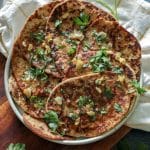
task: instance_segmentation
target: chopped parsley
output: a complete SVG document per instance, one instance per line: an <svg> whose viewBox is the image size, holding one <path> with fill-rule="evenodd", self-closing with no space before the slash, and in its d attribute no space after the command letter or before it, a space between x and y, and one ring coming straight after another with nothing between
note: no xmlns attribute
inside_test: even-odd
<svg viewBox="0 0 150 150"><path fill-rule="evenodd" d="M35 96L31 96L30 98L30 102L33 103L35 108L40 108L38 109L44 108L45 103L44 102L43 98L41 97Z"/></svg>
<svg viewBox="0 0 150 150"><path fill-rule="evenodd" d="M30 36L31 38L39 43L41 43L44 39L45 37L44 32L34 32L36 33L31 33Z"/></svg>
<svg viewBox="0 0 150 150"><path fill-rule="evenodd" d="M57 19L55 22L55 27L58 28L61 26L62 22L62 21Z"/></svg>
<svg viewBox="0 0 150 150"><path fill-rule="evenodd" d="M42 48L37 48L35 51L35 53L40 60L42 60L46 61L46 57L45 52Z"/></svg>
<svg viewBox="0 0 150 150"><path fill-rule="evenodd" d="M106 50L104 48L100 48L102 49L100 50L96 53L96 55L91 57L89 63L90 61L90 64L92 67L93 72L99 73L97 72L102 72L109 69L111 66L110 59L108 58Z"/></svg>
<svg viewBox="0 0 150 150"><path fill-rule="evenodd" d="M74 18L73 20L76 25L80 26L81 29L83 29L88 25L90 20L90 16L86 14L83 12L81 12L79 17Z"/></svg>
<svg viewBox="0 0 150 150"><path fill-rule="evenodd" d="M114 108L116 112L122 112L122 108L120 104L116 103L114 103Z"/></svg>
<svg viewBox="0 0 150 150"><path fill-rule="evenodd" d="M98 43L101 42L105 42L107 39L107 34L104 32L99 32L99 33L94 30L92 34L93 38L94 36L95 38Z"/></svg>
<svg viewBox="0 0 150 150"><path fill-rule="evenodd" d="M69 113L68 117L72 119L74 122L79 116L75 113Z"/></svg>
<svg viewBox="0 0 150 150"><path fill-rule="evenodd" d="M48 125L50 129L54 132L57 130L59 123L59 119L57 113L54 111L51 110L49 111L46 113L45 112L44 119Z"/></svg>
<svg viewBox="0 0 150 150"><path fill-rule="evenodd" d="M43 81L46 81L48 78L47 74L45 74L44 69L40 69L31 67L32 68L30 68L26 71L25 72L23 78L25 79L32 80L36 78L37 78Z"/></svg>
<svg viewBox="0 0 150 150"><path fill-rule="evenodd" d="M118 67L114 67L113 66L112 71L117 74L122 74L123 73L123 69L117 66Z"/></svg>
<svg viewBox="0 0 150 150"><path fill-rule="evenodd" d="M90 45L88 42L84 42L83 52L84 50L85 52L89 50L91 46Z"/></svg>
<svg viewBox="0 0 150 150"><path fill-rule="evenodd" d="M80 96L78 100L78 105L81 109L84 105L85 106L88 104L92 106L94 106L94 104L93 99L92 101L89 97L85 96Z"/></svg>
<svg viewBox="0 0 150 150"><path fill-rule="evenodd" d="M110 100L111 99L114 97L114 94L113 94L111 89L109 87L105 87L103 91L103 95L108 99Z"/></svg>
<svg viewBox="0 0 150 150"><path fill-rule="evenodd" d="M135 89L136 87L136 91L141 95L145 93L146 91L142 86L141 88L140 83L135 80L133 82L132 80L132 85L133 85Z"/></svg>
<svg viewBox="0 0 150 150"><path fill-rule="evenodd" d="M98 112L102 115L107 114L108 113L106 109L107 108L102 107Z"/></svg>
<svg viewBox="0 0 150 150"><path fill-rule="evenodd" d="M15 143L17 144L12 143L11 142L7 148L7 150L26 150L26 148L25 144L21 143Z"/></svg>
<svg viewBox="0 0 150 150"><path fill-rule="evenodd" d="M76 48L73 47L71 48L67 51L67 53L70 57L71 56L75 54L76 52Z"/></svg>

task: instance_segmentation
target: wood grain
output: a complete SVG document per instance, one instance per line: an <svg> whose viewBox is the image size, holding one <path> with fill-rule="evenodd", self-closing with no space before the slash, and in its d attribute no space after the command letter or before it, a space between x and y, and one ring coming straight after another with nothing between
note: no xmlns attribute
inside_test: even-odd
<svg viewBox="0 0 150 150"><path fill-rule="evenodd" d="M5 62L6 61L4 57L0 54L0 150L5 150L9 143L14 143L21 142L26 144L27 150L48 150L46 149L54 150L58 149L59 150L97 150L102 149L108 150L112 148L118 141L128 133L131 129L125 126L124 126L114 134L103 140L95 143L86 145L78 146L67 146L53 143L40 138L34 134L21 123L17 118L13 112L6 98L4 90L3 77Z"/></svg>

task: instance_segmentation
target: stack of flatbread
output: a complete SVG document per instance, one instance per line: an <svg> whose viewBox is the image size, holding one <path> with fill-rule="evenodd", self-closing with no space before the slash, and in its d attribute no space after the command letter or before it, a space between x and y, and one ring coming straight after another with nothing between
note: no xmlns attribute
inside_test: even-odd
<svg viewBox="0 0 150 150"><path fill-rule="evenodd" d="M141 51L140 46L134 36L125 30L116 20L113 16L98 8L92 4L87 2L76 0L56 0L49 4L43 6L36 10L28 19L20 34L14 44L11 65L12 72L9 81L10 91L13 98L17 105L23 110L24 122L31 130L40 136L49 139L57 140L72 139L82 137L86 138L98 136L110 130L120 123L127 115L130 112L138 94L142 94L139 84L141 61Z"/></svg>

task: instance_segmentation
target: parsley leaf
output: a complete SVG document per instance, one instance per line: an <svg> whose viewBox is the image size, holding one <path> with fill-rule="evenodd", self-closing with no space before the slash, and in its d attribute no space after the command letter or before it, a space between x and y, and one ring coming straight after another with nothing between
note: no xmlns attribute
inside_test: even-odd
<svg viewBox="0 0 150 150"><path fill-rule="evenodd" d="M104 87L103 94L106 98L110 100L111 99L114 97L114 94L113 94L111 89L107 87L105 89Z"/></svg>
<svg viewBox="0 0 150 150"><path fill-rule="evenodd" d="M59 123L59 119L57 113L54 111L51 110L49 111L46 113L45 112L44 119L48 125L50 129L54 132L57 130Z"/></svg>
<svg viewBox="0 0 150 150"><path fill-rule="evenodd" d="M44 40L45 36L43 32L34 32L36 33L32 33L30 34L31 38L39 43L40 43Z"/></svg>
<svg viewBox="0 0 150 150"><path fill-rule="evenodd" d="M75 113L69 113L69 116L68 117L72 119L74 122L79 116Z"/></svg>
<svg viewBox="0 0 150 150"><path fill-rule="evenodd" d="M40 69L31 67L31 68L28 69L24 74L24 78L34 80L32 79L38 78L43 81L46 81L48 78L49 77L45 74L44 69Z"/></svg>
<svg viewBox="0 0 150 150"><path fill-rule="evenodd" d="M76 50L77 49L73 47L71 48L67 51L67 53L70 57L71 56L74 54L75 54Z"/></svg>
<svg viewBox="0 0 150 150"><path fill-rule="evenodd" d="M81 109L84 105L85 106L88 104L92 106L94 106L94 103L89 97L85 96L80 96L78 100L78 105Z"/></svg>
<svg viewBox="0 0 150 150"><path fill-rule="evenodd" d="M132 80L132 85L136 88L137 92L141 95L145 93L147 91L142 87L140 87L140 83L135 80L133 82Z"/></svg>
<svg viewBox="0 0 150 150"><path fill-rule="evenodd" d="M93 34L93 38L94 36L96 40L98 42L105 42L107 38L107 34L104 32L99 32L99 33L94 30L92 36Z"/></svg>
<svg viewBox="0 0 150 150"><path fill-rule="evenodd" d="M90 16L86 14L83 12L81 12L79 17L74 18L73 20L76 25L80 26L81 29L83 29L88 25L90 20Z"/></svg>
<svg viewBox="0 0 150 150"><path fill-rule="evenodd" d="M56 20L55 23L55 27L58 28L61 26L62 22L61 20Z"/></svg>
<svg viewBox="0 0 150 150"><path fill-rule="evenodd" d="M118 67L114 67L113 66L112 71L117 74L122 74L123 73L123 69L117 66Z"/></svg>
<svg viewBox="0 0 150 150"><path fill-rule="evenodd" d="M122 112L122 108L120 104L116 103L114 103L114 108L116 112Z"/></svg>
<svg viewBox="0 0 150 150"><path fill-rule="evenodd" d="M96 53L96 55L91 57L89 63L90 61L90 64L92 67L93 72L99 73L97 72L102 72L110 68L111 66L110 60L107 55L106 51L103 47L101 50Z"/></svg>
<svg viewBox="0 0 150 150"><path fill-rule="evenodd" d="M40 108L38 109L44 108L45 103L44 102L43 98L41 97L35 96L31 96L30 98L30 102L33 103L35 108Z"/></svg>
<svg viewBox="0 0 150 150"><path fill-rule="evenodd" d="M15 143L11 143L10 145L9 143L9 147L8 145L7 150L25 150L26 148L25 149L25 144L19 143L13 144Z"/></svg>

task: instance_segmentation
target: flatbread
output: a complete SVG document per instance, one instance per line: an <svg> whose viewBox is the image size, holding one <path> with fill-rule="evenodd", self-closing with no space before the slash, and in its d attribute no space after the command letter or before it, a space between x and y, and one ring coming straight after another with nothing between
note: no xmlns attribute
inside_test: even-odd
<svg viewBox="0 0 150 150"><path fill-rule="evenodd" d="M55 61L56 67L62 78L66 78L65 76L70 68L71 68L71 62L73 58L74 57L80 43L84 38L84 31L81 31L81 26L77 25L76 24L74 20L76 18L82 15L83 15L88 18L88 22L85 28L92 23L92 21L97 19L98 17L102 17L107 20L111 21L115 21L115 20L112 16L100 9L99 9L90 3L82 1L67 0L55 6L49 17L46 27L47 35L47 37L51 37L52 41L52 42L48 43L48 45L50 44L52 51L52 56Z"/></svg>
<svg viewBox="0 0 150 150"><path fill-rule="evenodd" d="M112 46L112 50L115 52L113 53L117 53L124 59L124 63L128 63L133 69L136 74L137 80L141 79L140 78L141 58L141 48L136 38L130 33L120 25L116 22L112 22L99 18L87 28L86 37L87 42L91 43L92 42L93 49L95 48L99 48L99 46L97 44L95 37L92 36L94 31L97 33L106 33L108 37L108 42L110 42ZM108 48L108 50L111 49L111 48Z"/></svg>
<svg viewBox="0 0 150 150"><path fill-rule="evenodd" d="M32 117L37 118L42 118L44 113L46 112L42 109L39 109L34 107L34 103L31 104L31 103L28 98L24 95L23 94L19 88L14 77L12 75L9 79L9 89L13 99L18 106L26 113L30 114Z"/></svg>
<svg viewBox="0 0 150 150"><path fill-rule="evenodd" d="M62 107L61 112L56 111L59 117L61 123L57 130L60 133L64 132L64 135L75 137L92 137L100 135L107 131L111 129L115 126L126 116L131 105L136 96L136 91L132 85L130 80L126 77L120 79L121 76L111 72L100 73L95 74L91 74L73 78L68 79L62 82L55 87L52 92L49 98L50 101L47 105L47 111L52 110L52 106L55 109L56 106L53 106L54 102ZM58 103L58 99L62 101L62 104Z"/></svg>
<svg viewBox="0 0 150 150"><path fill-rule="evenodd" d="M61 135L57 135L53 133L52 132L45 123L41 120L36 119L30 116L30 115L25 114L24 113L23 118L25 124L32 132L41 137L48 140L67 140L72 138L66 137L62 137Z"/></svg>

